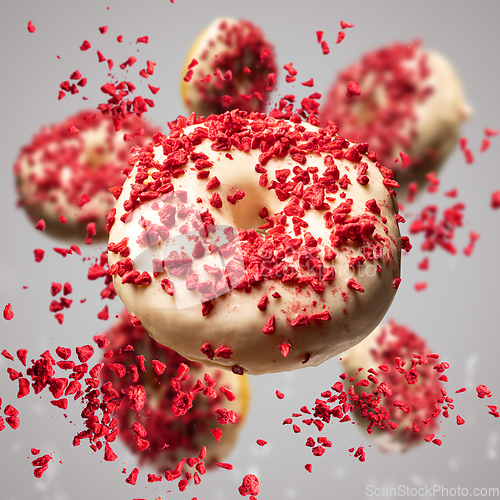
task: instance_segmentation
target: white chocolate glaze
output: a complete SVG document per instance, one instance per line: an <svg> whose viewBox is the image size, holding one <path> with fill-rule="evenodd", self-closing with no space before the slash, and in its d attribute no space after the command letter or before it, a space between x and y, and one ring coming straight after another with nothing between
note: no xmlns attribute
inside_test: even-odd
<svg viewBox="0 0 500 500"><path fill-rule="evenodd" d="M310 232L318 242L322 262L326 267L334 266L336 275L333 281L324 281L325 291L318 293L309 285L300 285L295 281L284 283L279 279L265 279L245 290L231 289L213 300L213 308L206 317L201 314L201 304L179 309L174 296L169 295L161 288L161 280L168 276L164 271L148 285L124 284L113 266L124 258L110 250L109 260L116 290L130 313L137 317L152 337L189 359L230 368L236 366L251 374L270 373L317 365L358 343L379 323L390 305L396 292L394 282L399 276L401 242L396 218L397 203L384 184L384 178L378 167L364 155L361 160L368 165L369 182L363 186L356 181L359 163L341 159L335 160L341 177L346 174L351 183L346 190L341 189L335 194L325 193L329 209L308 209L302 218L310 226L300 234ZM281 214L289 201L281 202L272 190L259 186L259 175L253 167L259 163L260 149L212 151L213 140L206 139L193 148L196 153L205 153L214 164L209 179L198 180L194 162L187 160L184 175L171 179L175 192L187 191L184 205L197 207L197 214L177 221L170 229L170 239L178 236L180 227L188 221L196 221L207 208L213 217L214 224L243 229L255 228L266 222L258 216L265 206L272 217ZM331 263L323 260L325 243L331 245L330 236L337 226L327 228L323 216L349 199L353 200L351 216L374 222L377 244L383 248L383 255L375 260L366 260L360 267L349 269L350 258L361 255L361 244L350 241L336 249L337 255ZM141 204L133 210L131 221L125 224L119 219L126 213L122 205L129 197L138 168L136 164L116 205L116 220L110 232L110 243L115 244L127 237L131 258L135 260L146 248L135 241L143 230L138 223L141 217L159 224L158 209L153 211L151 202ZM307 124L298 125L270 118L266 121L269 132L308 130L312 139L321 130ZM276 170L287 168L291 170L299 164L289 154L271 158L265 166L269 182L274 179ZM207 341L214 350L222 344L233 351L230 359L216 358L210 360L199 350ZM310 320L310 326L290 326L299 314L310 315L330 311L330 321ZM324 161L327 153L306 154L306 161L301 168L317 167L320 175L325 169ZM150 247L151 257L166 259L170 250L159 254L167 241ZM275 315L275 332L271 335L263 334L263 328L271 315ZM246 196L234 205L227 201L227 195L233 195L236 190L243 190ZM372 214L366 207L366 201L376 199L381 215ZM222 208L213 208L208 201L216 190L222 201ZM166 160L160 145L154 148L155 162L160 165ZM283 259L304 273L297 263L298 256L297 251ZM351 278L364 287L364 293L348 288L347 283ZM215 175L220 181L220 187L206 191L206 185ZM269 302L265 311L258 310L257 304L263 295L268 295ZM177 131L175 135L182 138L203 124ZM290 344L290 353L286 358L280 353L279 345ZM242 253L248 258L247 242L238 242ZM296 238L291 224L286 223L285 232ZM191 251L188 240L184 238L187 254ZM179 200L175 197L169 203L175 205ZM247 121L246 130L250 130L251 121ZM160 207L164 204L157 197L156 201ZM281 298L271 297L277 291ZM193 291L198 300L203 296ZM338 196L345 191L345 200Z"/></svg>

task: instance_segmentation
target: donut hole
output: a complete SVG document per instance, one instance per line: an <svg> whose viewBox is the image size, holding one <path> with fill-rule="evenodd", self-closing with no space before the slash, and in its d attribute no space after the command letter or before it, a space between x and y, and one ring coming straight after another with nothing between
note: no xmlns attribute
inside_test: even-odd
<svg viewBox="0 0 500 500"><path fill-rule="evenodd" d="M92 170L97 170L103 165L109 162L111 158L111 151L107 148L101 144L95 143L92 144L84 151L82 160L84 164L88 166Z"/></svg>

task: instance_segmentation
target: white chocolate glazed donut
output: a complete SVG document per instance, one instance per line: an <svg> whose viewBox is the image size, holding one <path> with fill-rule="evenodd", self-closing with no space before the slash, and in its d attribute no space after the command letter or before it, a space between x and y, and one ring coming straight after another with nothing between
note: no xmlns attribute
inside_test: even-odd
<svg viewBox="0 0 500 500"><path fill-rule="evenodd" d="M466 102L460 79L449 61L439 54L422 49L418 41L411 44L394 43L390 46L365 54L361 60L340 73L331 88L321 116L322 120L331 120L337 125L342 135L358 142L368 142L382 164L394 170L398 181L404 174L411 177L420 171L424 173L437 169L456 145L462 122L470 116L470 109ZM350 81L358 82L362 94L348 96L346 90ZM409 160L400 158L400 151L408 155Z"/></svg>
<svg viewBox="0 0 500 500"><path fill-rule="evenodd" d="M137 318L152 337L191 360L223 366L239 373L257 374L284 371L319 364L358 343L376 327L391 304L399 282L400 250L408 241L400 238L397 220L397 204L392 192L392 171L378 166L367 157L365 144L353 144L336 135L336 126L321 129L305 123L278 120L258 114L234 111L193 124L196 118L178 119L169 136L155 135L152 144L134 151L129 163L134 166L114 210L108 215L110 272L117 292L131 314ZM225 357L216 355L221 346L230 350Z"/></svg>
<svg viewBox="0 0 500 500"><path fill-rule="evenodd" d="M76 236L85 237L88 223L96 223L97 236L103 237L106 233L105 228L105 215L113 207L114 199L107 189L122 183L122 167L129 155L132 145L145 145L158 130L149 126L144 120L132 115L122 122L122 132L116 132L111 116L102 114L93 110L86 110L79 113L58 124L43 128L33 139L31 143L23 147L14 166L20 205L24 206L35 223L42 218L46 224L47 231L60 236ZM124 134L129 134L131 141L124 142ZM61 216L68 222L60 223Z"/></svg>
<svg viewBox="0 0 500 500"><path fill-rule="evenodd" d="M119 435L131 452L138 455L140 463L149 465L163 475L166 469L173 469L183 457L197 457L203 445L208 451L203 461L204 465L208 470L228 455L234 447L246 417L250 400L248 376L241 377L227 371L190 362L170 349L157 343L140 327L133 326L125 310L117 321L105 334L111 342L110 347L115 353L110 359L103 357L104 366L100 376L102 383L110 381L115 390L128 392L131 382L129 374L119 379L109 368L110 363L120 363L127 367L136 365L137 383L144 387L147 395L144 408L139 413L124 405L116 412L120 423ZM184 414L176 416L170 411L176 394L170 384L182 362L189 367L186 378L182 383L183 390L192 389L199 379L205 388L194 395L191 408ZM135 438L136 434L132 428L135 423L140 423L148 434L143 437L151 444L147 449L139 451ZM235 423L220 423L217 411L221 409L236 413L237 419ZM220 441L216 441L209 431L214 428L219 428L224 432ZM153 360L165 364L164 371L160 376L154 369ZM138 354L144 357L145 370L138 366L137 359ZM221 386L229 390L229 401L221 391ZM209 375L215 385L211 387L205 378L205 374Z"/></svg>
<svg viewBox="0 0 500 500"><path fill-rule="evenodd" d="M237 109L248 111L265 111L270 73L276 75L277 70L273 46L266 38L260 29L248 20L237 20L229 18L218 18L211 23L197 38L189 51L183 71L181 83L181 94L186 107L189 112L193 111L198 115L220 114L228 110ZM187 70L194 59L198 64ZM225 102L222 96L230 96L230 102Z"/></svg>
<svg viewBox="0 0 500 500"><path fill-rule="evenodd" d="M367 370L373 369L378 384L385 384L392 390L392 395L382 398L380 405L390 411L390 421L398 425L395 429L387 427L383 430L375 425L370 437L383 451L394 452L403 452L414 446L424 442L424 437L435 430L441 417L432 417L436 404L443 395L441 391L443 385L439 379L440 373L433 368L437 363L435 359L426 357L431 353L424 339L406 327L391 320L388 324L380 326L364 340L342 355L342 361L349 376L353 376L356 383L371 376ZM410 369L414 354L422 356L426 363L422 365L417 365L418 380L413 385L407 382L404 372ZM360 395L364 391L370 394L376 385L370 384L368 388L364 386L355 386L356 394ZM353 414L365 430L371 421L361 417L357 410ZM398 372L395 358L400 357L404 363L403 372ZM407 413L393 403L397 401L402 402L406 408L411 408ZM379 365L387 366L388 371L380 370ZM384 391L379 391L379 396ZM423 423L428 418L429 422Z"/></svg>

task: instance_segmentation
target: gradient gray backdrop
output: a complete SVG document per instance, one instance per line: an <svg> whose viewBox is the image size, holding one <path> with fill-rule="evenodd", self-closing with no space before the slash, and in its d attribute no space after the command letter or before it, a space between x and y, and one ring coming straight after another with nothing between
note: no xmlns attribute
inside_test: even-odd
<svg viewBox="0 0 500 500"><path fill-rule="evenodd" d="M413 238L414 250L403 259L402 284L388 316L406 324L426 338L432 349L451 364L449 392L465 385L470 391L457 396L452 419L443 422L444 446L425 444L403 455L382 454L355 425L333 423L323 431L335 445L318 459L303 445L307 436L316 434L308 427L298 436L280 422L304 404L311 405L320 392L329 388L343 369L335 358L318 368L252 378L252 404L238 446L227 460L235 465L233 471L221 470L205 475L201 485L180 494L175 483L147 484L144 469L135 488L126 484L121 468L133 469L136 462L121 445L114 443L119 459L113 463L102 462L102 451L94 455L87 446L71 447L72 436L81 429L80 408L73 405L66 418L49 404L49 393L16 401L17 384L7 379L6 366L18 366L0 358L0 398L21 410L21 427L15 431L8 427L0 433L0 499L5 500L60 500L157 498L219 500L240 498L237 488L246 473L258 474L261 487L260 500L366 498L366 486L443 486L450 488L499 487L500 420L487 414L486 402L475 397L474 386L485 382L495 395L487 403L500 405L500 383L498 375L500 212L489 207L491 191L500 189L500 137L492 139L490 151L478 153L484 127L500 128L499 1L440 1L224 0L152 0L68 1L2 0L0 10L0 51L2 117L0 129L2 181L0 185L1 212L0 307L11 301L16 316L11 322L0 319L0 349L28 348L30 359L60 344L71 347L90 342L92 335L108 329L121 306L118 298L111 305L109 322L98 321L96 314L104 306L99 297L100 285L86 280L87 264L76 256L60 257L50 248L67 245L36 231L17 207L11 167L20 149L42 125L58 121L83 108L101 103L100 86L107 81L105 63L97 63L96 49L119 64L136 50L135 39L148 34L151 43L139 46L141 68L147 59L157 62L154 76L147 82L162 88L155 98L156 107L146 114L150 120L166 129L166 122L185 112L179 97L179 81L188 47L197 34L216 16L246 17L259 25L275 46L280 67L293 60L299 82L314 77L316 91L325 92L337 71L358 58L364 52L392 42L421 38L426 46L445 54L458 69L474 114L462 130L477 158L473 165L466 165L462 154L455 150L440 175L442 191L457 187L460 201L466 202L465 224L455 238L460 251L454 258L439 250L431 255L431 268L426 274L416 268L423 255L418 248L422 238ZM72 282L74 305L66 312L64 326L58 325L49 309L51 281ZM77 68L90 80L85 92L57 101L58 85ZM54 460L41 480L33 478L29 448L41 448L43 453L54 453ZM423 194L412 210L431 202L445 207L454 201L443 196ZM460 252L468 242L469 229L482 235L471 259ZM340 45L335 45L340 20L356 23ZM323 30L332 52L325 57L316 41L315 30ZM359 463L346 449L366 445L366 463ZM278 91L306 96L309 89L282 83ZM35 265L32 251L39 246L47 251L44 262ZM413 283L428 280L428 290L415 293ZM89 52L80 52L79 47L85 38L93 45ZM459 412L467 424L458 428L453 418ZM85 248L86 255L99 255L99 247ZM25 27L31 19L37 31L30 35ZM270 442L263 449L254 443L259 437ZM287 395L281 402L274 395L276 388ZM132 82L138 82L139 62L134 68ZM312 462L313 474L306 473L302 465ZM108 34L100 35L98 26L109 25ZM123 45L115 41L119 34L125 36Z"/></svg>

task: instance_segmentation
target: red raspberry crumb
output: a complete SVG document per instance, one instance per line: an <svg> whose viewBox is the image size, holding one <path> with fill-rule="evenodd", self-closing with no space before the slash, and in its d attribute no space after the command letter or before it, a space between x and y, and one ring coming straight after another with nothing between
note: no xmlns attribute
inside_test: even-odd
<svg viewBox="0 0 500 500"><path fill-rule="evenodd" d="M345 32L343 31L339 31L338 34L337 41L336 39L336 44L339 44L345 37Z"/></svg>
<svg viewBox="0 0 500 500"><path fill-rule="evenodd" d="M216 440L218 442L220 442L221 438L222 438L223 432L220 428L213 428L215 429L210 429L210 432Z"/></svg>
<svg viewBox="0 0 500 500"><path fill-rule="evenodd" d="M35 228L36 229L42 231L44 231L46 227L45 221L42 219L41 219L36 223Z"/></svg>
<svg viewBox="0 0 500 500"><path fill-rule="evenodd" d="M130 474L125 481L129 484L134 485L136 484L138 475L139 474L139 470L138 468L134 468L132 472Z"/></svg>
<svg viewBox="0 0 500 500"><path fill-rule="evenodd" d="M348 98L352 98L352 97L361 95L361 90L359 84L355 81L349 81L347 85L347 90L346 95Z"/></svg>
<svg viewBox="0 0 500 500"><path fill-rule="evenodd" d="M259 491L259 483L258 478L254 475L249 474L244 477L242 483L238 490L241 496L252 495L258 495Z"/></svg>
<svg viewBox="0 0 500 500"><path fill-rule="evenodd" d="M491 392L489 388L487 386L483 385L478 385L476 388L478 398L484 399L486 397L491 397Z"/></svg>
<svg viewBox="0 0 500 500"><path fill-rule="evenodd" d="M41 249L37 248L38 249L34 249L34 252L35 262L40 262L43 260L45 253L45 251Z"/></svg>
<svg viewBox="0 0 500 500"><path fill-rule="evenodd" d="M12 308L11 303L8 303L5 307L3 311L3 315L4 319L8 320L12 320L14 316L14 314Z"/></svg>
<svg viewBox="0 0 500 500"><path fill-rule="evenodd" d="M361 293L364 293L364 289L362 285L358 283L352 278L350 278L347 282L347 287L351 289L355 290Z"/></svg>
<svg viewBox="0 0 500 500"><path fill-rule="evenodd" d="M75 351L76 351L78 358L81 363L85 363L87 361L92 357L94 353L94 348L90 345L85 345L80 347L76 347Z"/></svg>
<svg viewBox="0 0 500 500"><path fill-rule="evenodd" d="M33 21L29 21L27 27L27 28L29 32L30 33L34 33L36 30L36 28L32 22Z"/></svg>
<svg viewBox="0 0 500 500"><path fill-rule="evenodd" d="M500 207L500 190L493 193L492 194L491 203L491 207L494 209L499 209Z"/></svg>
<svg viewBox="0 0 500 500"><path fill-rule="evenodd" d="M283 356L283 357L287 357L289 354L291 345L287 343L283 343L285 344L280 344L279 347L280 351Z"/></svg>
<svg viewBox="0 0 500 500"><path fill-rule="evenodd" d="M309 472L310 473L312 473L312 464L308 463L310 464L307 464L304 466L305 470Z"/></svg>
<svg viewBox="0 0 500 500"><path fill-rule="evenodd" d="M348 23L341 20L340 23L342 29L344 29L354 27L354 23Z"/></svg>
<svg viewBox="0 0 500 500"><path fill-rule="evenodd" d="M228 401L234 401L234 400L236 397L234 393L230 390L223 386L221 388L220 386L220 391L224 394Z"/></svg>
<svg viewBox="0 0 500 500"><path fill-rule="evenodd" d="M97 315L98 319L103 320L108 320L109 318L109 312L107 304Z"/></svg>
<svg viewBox="0 0 500 500"><path fill-rule="evenodd" d="M418 292L425 290L427 287L427 282L416 282L414 286L415 290Z"/></svg>
<svg viewBox="0 0 500 500"><path fill-rule="evenodd" d="M91 44L86 40L85 40L80 47L81 52L82 51L85 51L91 48Z"/></svg>
<svg viewBox="0 0 500 500"><path fill-rule="evenodd" d="M268 334L269 335L274 333L275 331L275 315L271 315L270 317L264 326L262 330L264 334Z"/></svg>
<svg viewBox="0 0 500 500"><path fill-rule="evenodd" d="M219 467L227 470L231 470L233 469L233 465L228 463L218 462L214 464Z"/></svg>
<svg viewBox="0 0 500 500"><path fill-rule="evenodd" d="M279 391L277 389L276 392L276 397L279 399L284 399L285 395Z"/></svg>
<svg viewBox="0 0 500 500"><path fill-rule="evenodd" d="M261 439L257 439L257 441L256 441L259 446L263 446L267 444L267 441Z"/></svg>

